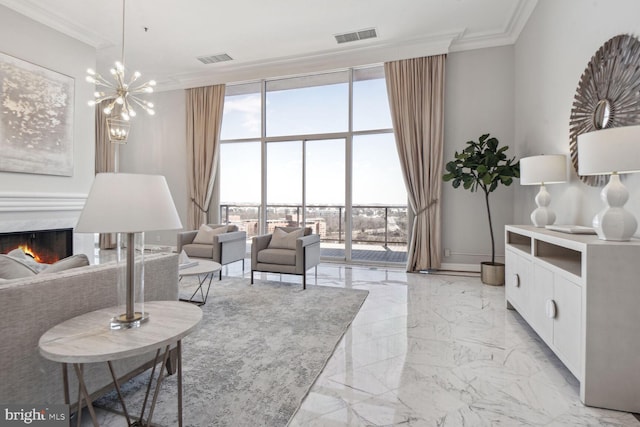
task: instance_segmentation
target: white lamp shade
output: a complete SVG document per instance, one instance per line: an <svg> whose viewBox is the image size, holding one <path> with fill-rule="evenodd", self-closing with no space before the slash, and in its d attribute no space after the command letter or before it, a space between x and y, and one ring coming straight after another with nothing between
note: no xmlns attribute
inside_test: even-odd
<svg viewBox="0 0 640 427"><path fill-rule="evenodd" d="M577 137L578 147L578 153L579 175L593 175L617 173L628 173L640 171L640 125L604 129L582 134Z"/></svg>
<svg viewBox="0 0 640 427"><path fill-rule="evenodd" d="M566 182L567 178L566 155L539 155L520 159L520 185L536 185Z"/></svg>
<svg viewBox="0 0 640 427"><path fill-rule="evenodd" d="M147 231L181 229L182 225L164 176L120 173L103 173L97 174L75 229L76 232L99 233L134 233Z"/></svg>

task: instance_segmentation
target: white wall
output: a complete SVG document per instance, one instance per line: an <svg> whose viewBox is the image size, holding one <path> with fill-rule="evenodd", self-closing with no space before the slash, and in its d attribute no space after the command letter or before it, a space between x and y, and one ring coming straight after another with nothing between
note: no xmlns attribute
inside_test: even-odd
<svg viewBox="0 0 640 427"><path fill-rule="evenodd" d="M640 35L640 3L636 0L604 0L594 1L572 0L539 0L538 4L515 46L516 130L515 136L519 157L540 154L569 154L569 120L573 99L580 77L594 53L611 37L622 34ZM552 196L552 207L557 215L556 223L590 225L592 217L603 207L598 194L601 188L590 187L580 181L570 165L570 182L566 184L550 185L548 189ZM538 188L518 186L515 197L515 222L529 224L529 214L535 207L534 198ZM631 193L627 207L640 218L640 176L629 175L625 184Z"/></svg>
<svg viewBox="0 0 640 427"><path fill-rule="evenodd" d="M66 75L75 79L74 131L73 139L74 147L74 169L72 177L64 177L29 174L0 172L0 192L70 193L88 193L94 174L94 110L87 105L87 101L93 98L94 87L85 81L86 68L95 68L96 53L94 48L31 20L3 6L0 6L0 51L4 53Z"/></svg>
<svg viewBox="0 0 640 427"><path fill-rule="evenodd" d="M507 156L515 157L514 136L514 46L505 47L484 49L448 54L446 66L445 118L445 138L444 157L445 163L454 159L454 152L462 150L468 140L477 140L483 133L489 133L498 139L501 145L509 145ZM479 262L491 260L491 244L483 192L473 193L461 188L456 189L448 182L443 184L442 237L443 249L450 249L451 256L443 257L444 268L465 268L461 264L468 264L479 270ZM496 261L502 262L504 255L504 225L513 222L513 193L517 182L508 187L501 186L490 195L490 200L496 246Z"/></svg>

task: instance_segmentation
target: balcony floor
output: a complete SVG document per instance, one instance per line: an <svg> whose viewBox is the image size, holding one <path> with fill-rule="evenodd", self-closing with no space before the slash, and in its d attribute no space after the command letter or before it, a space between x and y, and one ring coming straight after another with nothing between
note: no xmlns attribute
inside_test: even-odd
<svg viewBox="0 0 640 427"><path fill-rule="evenodd" d="M382 263L386 264L395 263L404 265L407 260L406 246L390 246L386 247L383 245L365 245L359 244L352 247L352 261L360 263ZM336 258L345 259L345 249L339 245L335 244L321 243L321 257L325 259Z"/></svg>

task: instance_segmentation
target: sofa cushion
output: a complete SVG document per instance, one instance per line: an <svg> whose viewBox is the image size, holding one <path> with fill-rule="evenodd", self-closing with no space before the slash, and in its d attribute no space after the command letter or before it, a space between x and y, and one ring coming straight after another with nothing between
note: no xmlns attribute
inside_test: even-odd
<svg viewBox="0 0 640 427"><path fill-rule="evenodd" d="M301 228L290 232L284 230L276 227L272 235L268 248L273 249L296 249L296 240L301 237L303 237L304 229Z"/></svg>
<svg viewBox="0 0 640 427"><path fill-rule="evenodd" d="M74 268L86 266L90 265L90 262L85 254L77 254L62 259L50 265L39 274L50 274Z"/></svg>
<svg viewBox="0 0 640 427"><path fill-rule="evenodd" d="M289 249L278 249L268 248L258 252L257 256L257 260L259 263L296 266L296 251Z"/></svg>
<svg viewBox="0 0 640 427"><path fill-rule="evenodd" d="M8 256L12 257L21 261L28 266L33 269L37 273L43 270L49 266L49 264L37 262L34 258L27 254L20 248L16 248L7 253Z"/></svg>
<svg viewBox="0 0 640 427"><path fill-rule="evenodd" d="M189 257L203 258L212 259L213 255L213 246L211 243L207 244L198 244L192 243L194 244L188 244L183 246L182 248Z"/></svg>
<svg viewBox="0 0 640 427"><path fill-rule="evenodd" d="M7 279L12 279L28 277L36 275L38 273L35 270L25 263L20 260L4 254L0 254L0 278Z"/></svg>

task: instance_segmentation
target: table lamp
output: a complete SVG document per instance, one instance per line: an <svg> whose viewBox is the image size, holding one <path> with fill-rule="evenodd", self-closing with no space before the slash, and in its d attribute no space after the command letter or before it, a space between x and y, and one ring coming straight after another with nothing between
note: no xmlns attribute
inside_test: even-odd
<svg viewBox="0 0 640 427"><path fill-rule="evenodd" d="M520 185L540 185L540 190L535 199L537 207L531 214L531 221L537 227L542 227L555 223L555 214L549 207L552 198L546 189L546 184L561 183L566 182L567 178L566 157L563 155L539 155L520 159Z"/></svg>
<svg viewBox="0 0 640 427"><path fill-rule="evenodd" d="M116 315L111 321L111 329L120 329L137 327L148 319L148 314L144 310L144 250L140 251L136 260L135 239L137 233L142 243L144 231L181 229L182 225L164 176L120 173L101 173L96 176L75 229L78 233L125 233L127 242L125 272L125 313ZM123 279L119 273L118 278L120 291ZM118 262L122 261L118 249Z"/></svg>
<svg viewBox="0 0 640 427"><path fill-rule="evenodd" d="M604 129L578 135L578 174L583 175L610 175L609 183L601 190L601 199L606 203L606 207L595 216L592 224L599 238L603 240L622 241L628 241L637 229L637 222L635 217L623 207L629 196L629 192L620 180L619 174L640 172L640 125Z"/></svg>

